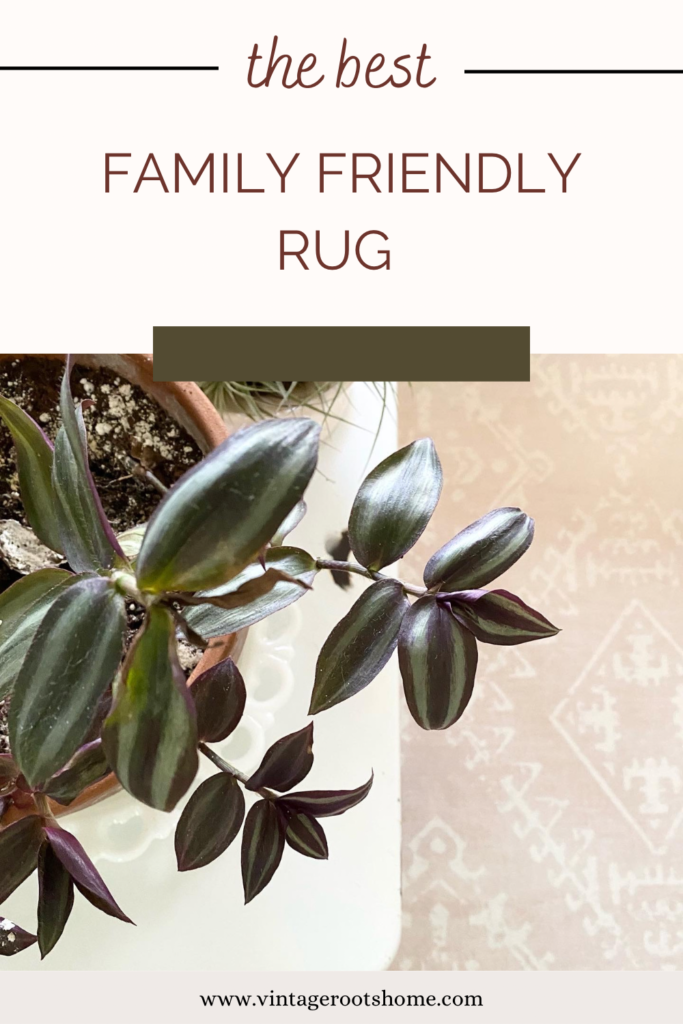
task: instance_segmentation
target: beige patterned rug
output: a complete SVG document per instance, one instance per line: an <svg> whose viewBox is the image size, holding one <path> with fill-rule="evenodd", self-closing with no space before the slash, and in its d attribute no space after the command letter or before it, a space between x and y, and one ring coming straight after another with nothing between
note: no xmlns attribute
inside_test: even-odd
<svg viewBox="0 0 683 1024"><path fill-rule="evenodd" d="M520 505L537 520L533 547L499 584L514 591L564 629L557 638L509 648L482 645L474 697L462 720L448 733L423 733L405 714L403 737L403 939L393 968L444 970L673 970L683 965L683 356L534 356L531 383L422 383L401 387L401 443L426 434L434 437L444 468L445 488L432 524L401 568L405 579L419 578L425 559L456 531L495 506Z"/></svg>

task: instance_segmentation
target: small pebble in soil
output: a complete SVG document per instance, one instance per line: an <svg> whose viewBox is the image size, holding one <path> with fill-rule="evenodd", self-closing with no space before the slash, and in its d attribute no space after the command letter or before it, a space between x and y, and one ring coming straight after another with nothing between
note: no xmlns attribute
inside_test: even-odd
<svg viewBox="0 0 683 1024"><path fill-rule="evenodd" d="M0 701L0 754L4 754L9 752L8 724L9 700Z"/></svg>

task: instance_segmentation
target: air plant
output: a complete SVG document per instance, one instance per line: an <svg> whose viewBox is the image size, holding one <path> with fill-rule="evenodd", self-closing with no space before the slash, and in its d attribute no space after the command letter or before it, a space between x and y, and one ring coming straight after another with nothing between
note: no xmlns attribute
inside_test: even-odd
<svg viewBox="0 0 683 1024"><path fill-rule="evenodd" d="M235 412L243 414L256 421L289 412L312 412L325 419L342 419L334 407L347 389L346 382L282 382L278 381L264 382L201 381L197 383L222 416L227 416ZM394 389L392 382L366 382L367 387L378 397L383 415Z"/></svg>
<svg viewBox="0 0 683 1024"><path fill-rule="evenodd" d="M310 715L316 715L357 694L375 678L397 647L407 702L414 719L423 729L445 729L461 718L471 696L477 661L477 643L517 644L554 635L558 629L508 591L482 589L517 560L531 544L534 522L518 508L496 509L459 533L428 560L420 587L383 573L415 545L434 512L442 486L442 469L431 440L418 440L385 459L366 477L353 503L347 537L356 560L319 558L284 541L306 512L303 496L316 466L320 427L310 419L264 420L235 433L167 491L146 527L117 539L106 519L90 473L83 410L71 397L69 359L61 388L61 426L53 447L34 421L12 402L0 397L0 416L14 439L24 509L37 538L63 556L65 567L46 567L25 576L0 595L0 699L11 697L9 720L10 755L0 755L0 817L9 810L0 833L0 905L35 870L38 874L37 936L0 917L0 955L11 955L37 942L44 957L60 938L72 910L75 889L101 912L129 922L78 840L54 817L54 806L67 808L84 789L113 772L121 786L142 803L169 813L192 789L201 756L218 769L189 796L176 828L175 849L180 872L211 864L242 833L242 881L247 903L271 881L287 846L310 859L327 859L328 843L320 819L344 813L369 796L373 776L356 788L335 791L297 790L313 766L313 723L274 742L250 777L225 761L213 748L236 729L245 708L246 688L238 667L228 657L200 675L188 689L178 658L179 637L205 649L216 637L245 628L309 594L318 573L357 574L372 581L321 647L312 688ZM144 612L143 625L125 652L127 604ZM245 793L256 798L247 812Z"/></svg>

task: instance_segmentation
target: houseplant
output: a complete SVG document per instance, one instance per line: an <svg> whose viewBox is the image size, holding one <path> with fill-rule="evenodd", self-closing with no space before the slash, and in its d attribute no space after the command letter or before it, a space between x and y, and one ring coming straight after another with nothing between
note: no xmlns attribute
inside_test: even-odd
<svg viewBox="0 0 683 1024"><path fill-rule="evenodd" d="M72 908L75 888L103 913L128 921L76 838L57 821L56 804L67 809L85 787L111 772L136 800L165 812L174 808L193 786L200 754L219 769L188 798L174 837L179 870L196 869L213 861L242 833L242 879L247 903L271 881L287 846L315 860L327 857L327 844L320 818L345 812L367 797L373 780L348 791L295 791L313 767L313 723L273 743L249 778L224 761L212 747L234 731L245 707L246 687L235 662L225 657L186 685L175 651L179 634L200 648L209 648L215 638L244 628L307 595L319 571L361 575L372 582L322 644L309 705L311 716L329 709L369 685L397 647L407 701L413 718L425 729L447 729L463 714L472 693L479 641L500 644L521 643L554 635L557 629L508 591L481 589L515 562L531 544L534 522L517 508L495 509L451 539L426 563L423 585L405 583L381 572L415 545L435 509L443 482L439 460L429 439L416 441L387 458L367 476L356 495L349 522L349 538L356 560L319 558L283 542L306 511L303 495L316 466L320 427L309 419L264 420L232 435L168 490L136 543L124 550L108 524L89 470L83 411L73 400L68 360L61 388L61 426L53 449L36 423L13 403L0 398L0 415L15 441L23 502L33 531L47 547L64 555L67 567L42 568L17 582L0 596L0 700L11 695L9 733L11 753L0 757L0 904L36 869L39 881L37 937L6 919L0 920L0 953L10 955L37 941L44 957L61 937ZM126 607L140 608L145 620L125 652ZM244 790L258 797L246 814Z"/></svg>
<svg viewBox="0 0 683 1024"><path fill-rule="evenodd" d="M131 353L88 353L74 357L73 385L92 403L85 413L92 466L107 515L114 524L120 519L117 499L126 494L131 500L131 522L117 524L116 532L146 519L160 499L158 493L145 477L144 465L150 466L148 444L155 444L163 450L164 460L161 469L156 463L157 452L151 451L155 486L159 485L159 477L168 484L202 456L227 438L228 430L217 410L196 384L189 382L160 382L154 380L152 355ZM54 438L53 419L58 421L59 385L66 356L53 353L38 355L0 353L0 395L6 387L13 400L32 414ZM231 655L235 660L240 656L246 634L242 632L216 639L210 651L200 652L196 673L204 671L223 656ZM16 486L16 480L2 481L14 459L10 434L6 431L4 439L0 433L0 536L4 519L13 513L3 506L3 488ZM80 809L111 794L118 786L115 776L111 773L84 790L69 809ZM114 427L117 431L123 417L124 440L113 457L109 457L109 474L100 464L102 435L110 443L114 434L104 433ZM143 501L141 507L132 500L146 487L152 498L152 504ZM189 457L178 457L187 441L194 447ZM167 452L169 434L177 435L171 451ZM0 715L0 754L3 746L3 723ZM148 419L155 423L150 438L146 424ZM0 593L6 583L0 571ZM11 462L2 461L3 450ZM139 450L141 442L144 438L145 450ZM116 411L113 417L102 412ZM0 542L0 569L3 551ZM126 416L129 421L129 430L125 429Z"/></svg>

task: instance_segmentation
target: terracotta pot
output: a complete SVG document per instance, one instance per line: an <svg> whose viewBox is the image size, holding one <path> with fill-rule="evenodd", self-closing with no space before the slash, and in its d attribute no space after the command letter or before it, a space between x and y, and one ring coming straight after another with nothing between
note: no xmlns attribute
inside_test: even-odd
<svg viewBox="0 0 683 1024"><path fill-rule="evenodd" d="M153 357L146 354L115 354L99 353L74 356L79 364L94 368L106 368L116 373L131 383L140 387L149 395L182 427L186 430L204 452L208 452L228 437L228 431L220 416L198 386L192 382L155 382L152 375ZM206 651L190 677L189 683L199 674L229 655L236 659L243 648L247 630L219 638L210 650ZM95 803L119 790L120 786L114 775L110 774L99 782L89 787L66 809L51 801L51 808L56 816L67 814ZM3 825L34 810L20 810L12 805L1 820ZM24 358L25 354L0 354L0 362ZM40 354L39 358L57 359L64 362L66 357L61 354Z"/></svg>

